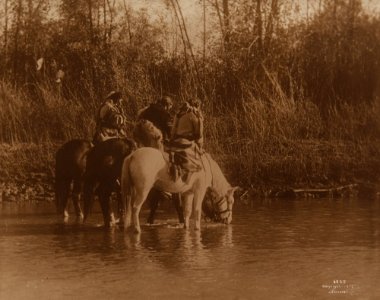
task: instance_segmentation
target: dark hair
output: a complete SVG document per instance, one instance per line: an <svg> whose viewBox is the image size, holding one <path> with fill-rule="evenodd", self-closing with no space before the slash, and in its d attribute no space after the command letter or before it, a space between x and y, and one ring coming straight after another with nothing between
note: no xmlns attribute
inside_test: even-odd
<svg viewBox="0 0 380 300"><path fill-rule="evenodd" d="M168 96L164 96L158 100L158 103L163 106L172 105L173 105L173 103L172 99Z"/></svg>
<svg viewBox="0 0 380 300"><path fill-rule="evenodd" d="M116 101L122 98L122 96L121 92L117 91L112 91L107 95L106 99L110 99L114 101Z"/></svg>
<svg viewBox="0 0 380 300"><path fill-rule="evenodd" d="M200 107L202 103L200 99L198 98L193 98L190 102L191 106L192 106L196 108L200 108Z"/></svg>

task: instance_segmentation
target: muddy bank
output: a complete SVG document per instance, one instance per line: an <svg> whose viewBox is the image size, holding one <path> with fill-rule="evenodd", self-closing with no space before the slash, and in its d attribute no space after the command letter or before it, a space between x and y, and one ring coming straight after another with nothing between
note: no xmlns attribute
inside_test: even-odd
<svg viewBox="0 0 380 300"><path fill-rule="evenodd" d="M32 143L19 143L14 145L4 144L0 144L0 201L18 202L19 201L54 201L53 185L54 181L53 175L54 173L54 150L58 146L48 143L41 145Z"/></svg>
<svg viewBox="0 0 380 300"><path fill-rule="evenodd" d="M53 178L49 178L47 174L41 173L30 173L28 179L9 179L5 181L0 181L0 202L9 202L32 201L46 201L50 202L54 200L53 182Z"/></svg>
<svg viewBox="0 0 380 300"><path fill-rule="evenodd" d="M259 190L252 187L243 187L243 191L236 197L241 201L247 203L253 199L258 198L276 198L285 199L308 198L339 198L343 197L380 198L380 183L360 182L342 186L327 186L316 188L303 187L305 188L281 187L264 190ZM5 182L0 182L0 202L15 202L30 201L34 202L45 201L50 202L54 201L54 191L53 189L54 179L42 173L31 173L29 180L8 180Z"/></svg>

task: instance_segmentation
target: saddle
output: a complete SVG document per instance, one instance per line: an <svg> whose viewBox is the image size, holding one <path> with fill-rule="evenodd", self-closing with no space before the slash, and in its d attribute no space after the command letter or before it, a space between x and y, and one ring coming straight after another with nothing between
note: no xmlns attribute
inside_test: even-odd
<svg viewBox="0 0 380 300"><path fill-rule="evenodd" d="M174 181L178 180L180 178L186 183L190 177L192 173L200 171L202 168L202 164L201 157L203 150L193 141L188 140L183 138L179 138L171 141L166 150L169 154L169 171L171 176Z"/></svg>

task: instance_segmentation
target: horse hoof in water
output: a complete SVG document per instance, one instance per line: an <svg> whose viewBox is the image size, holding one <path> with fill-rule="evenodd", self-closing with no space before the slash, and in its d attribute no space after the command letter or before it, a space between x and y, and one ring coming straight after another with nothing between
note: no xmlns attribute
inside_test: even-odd
<svg viewBox="0 0 380 300"><path fill-rule="evenodd" d="M140 234L141 232L141 228L134 226L133 225L132 232L132 233L136 234Z"/></svg>
<svg viewBox="0 0 380 300"><path fill-rule="evenodd" d="M82 223L84 218L84 215L82 214L78 215L76 217L76 223Z"/></svg>
<svg viewBox="0 0 380 300"><path fill-rule="evenodd" d="M115 220L115 225L121 228L124 228L125 227L123 218L119 218Z"/></svg>
<svg viewBox="0 0 380 300"><path fill-rule="evenodd" d="M67 224L69 220L69 215L67 211L65 211L64 210L63 215L60 216L60 220L58 220L64 224Z"/></svg>
<svg viewBox="0 0 380 300"><path fill-rule="evenodd" d="M104 223L104 227L107 228L112 228L116 227L117 224L115 223L117 222L111 221L109 222Z"/></svg>

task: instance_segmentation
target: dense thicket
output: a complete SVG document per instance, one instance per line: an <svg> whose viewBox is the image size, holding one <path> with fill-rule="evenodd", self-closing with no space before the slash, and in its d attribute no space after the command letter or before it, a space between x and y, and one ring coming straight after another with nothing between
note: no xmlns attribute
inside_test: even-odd
<svg viewBox="0 0 380 300"><path fill-rule="evenodd" d="M67 0L56 1L56 7L48 6L49 1L8 0L4 2L1 56L2 78L18 86L52 83L59 68L65 72L62 88L66 98L97 98L111 88L118 86L136 92L136 86L148 91L135 97L151 97L153 93L171 93L175 95L200 93L205 97L232 104L239 104L248 93L266 101L279 89L289 97L296 99L308 97L319 106L329 106L338 102L360 103L373 101L379 80L380 38L380 20L363 12L360 0L333 1L329 0L321 1L319 9L311 11L309 17L291 21L289 15L291 11L284 1L273 0L239 1L230 0L205 2L206 33L204 45L197 41L197 48L207 47L207 53L197 52L191 47L188 32L179 1L163 1L163 15L173 14L177 17L173 21L153 20L145 10L135 11L124 2L92 0L79 1ZM176 49L169 51L168 39L177 39ZM40 70L35 69L39 58L44 59ZM173 33L172 27L179 27L178 33Z"/></svg>
<svg viewBox="0 0 380 300"><path fill-rule="evenodd" d="M335 144L329 149L331 155L340 159L339 152L349 155L350 143L372 140L371 148L376 148L380 134L379 114L380 106L380 18L363 11L361 0L320 0L317 9L305 4L310 1L301 1L302 19L291 7L293 1L267 0L205 0L194 3L202 21L194 26L181 8L186 1L162 0L162 17L154 17L147 11L134 9L125 1L97 0L57 0L54 7L46 0L6 0L1 10L2 21L0 56L0 121L0 140L4 142L64 140L77 136L92 137L95 109L109 89L121 89L130 99L125 108L132 120L143 105L163 94L170 94L178 101L197 96L203 100L206 113L206 133L209 149L220 155L234 154L230 165L240 173L247 173L246 178L267 178L275 168L289 181L296 168L298 177L304 178L312 174L322 177L335 172L334 165L323 160L324 154L316 145L316 140ZM335 140L346 140L344 147ZM195 40L194 27L200 32ZM356 162L364 160L364 153Z"/></svg>

